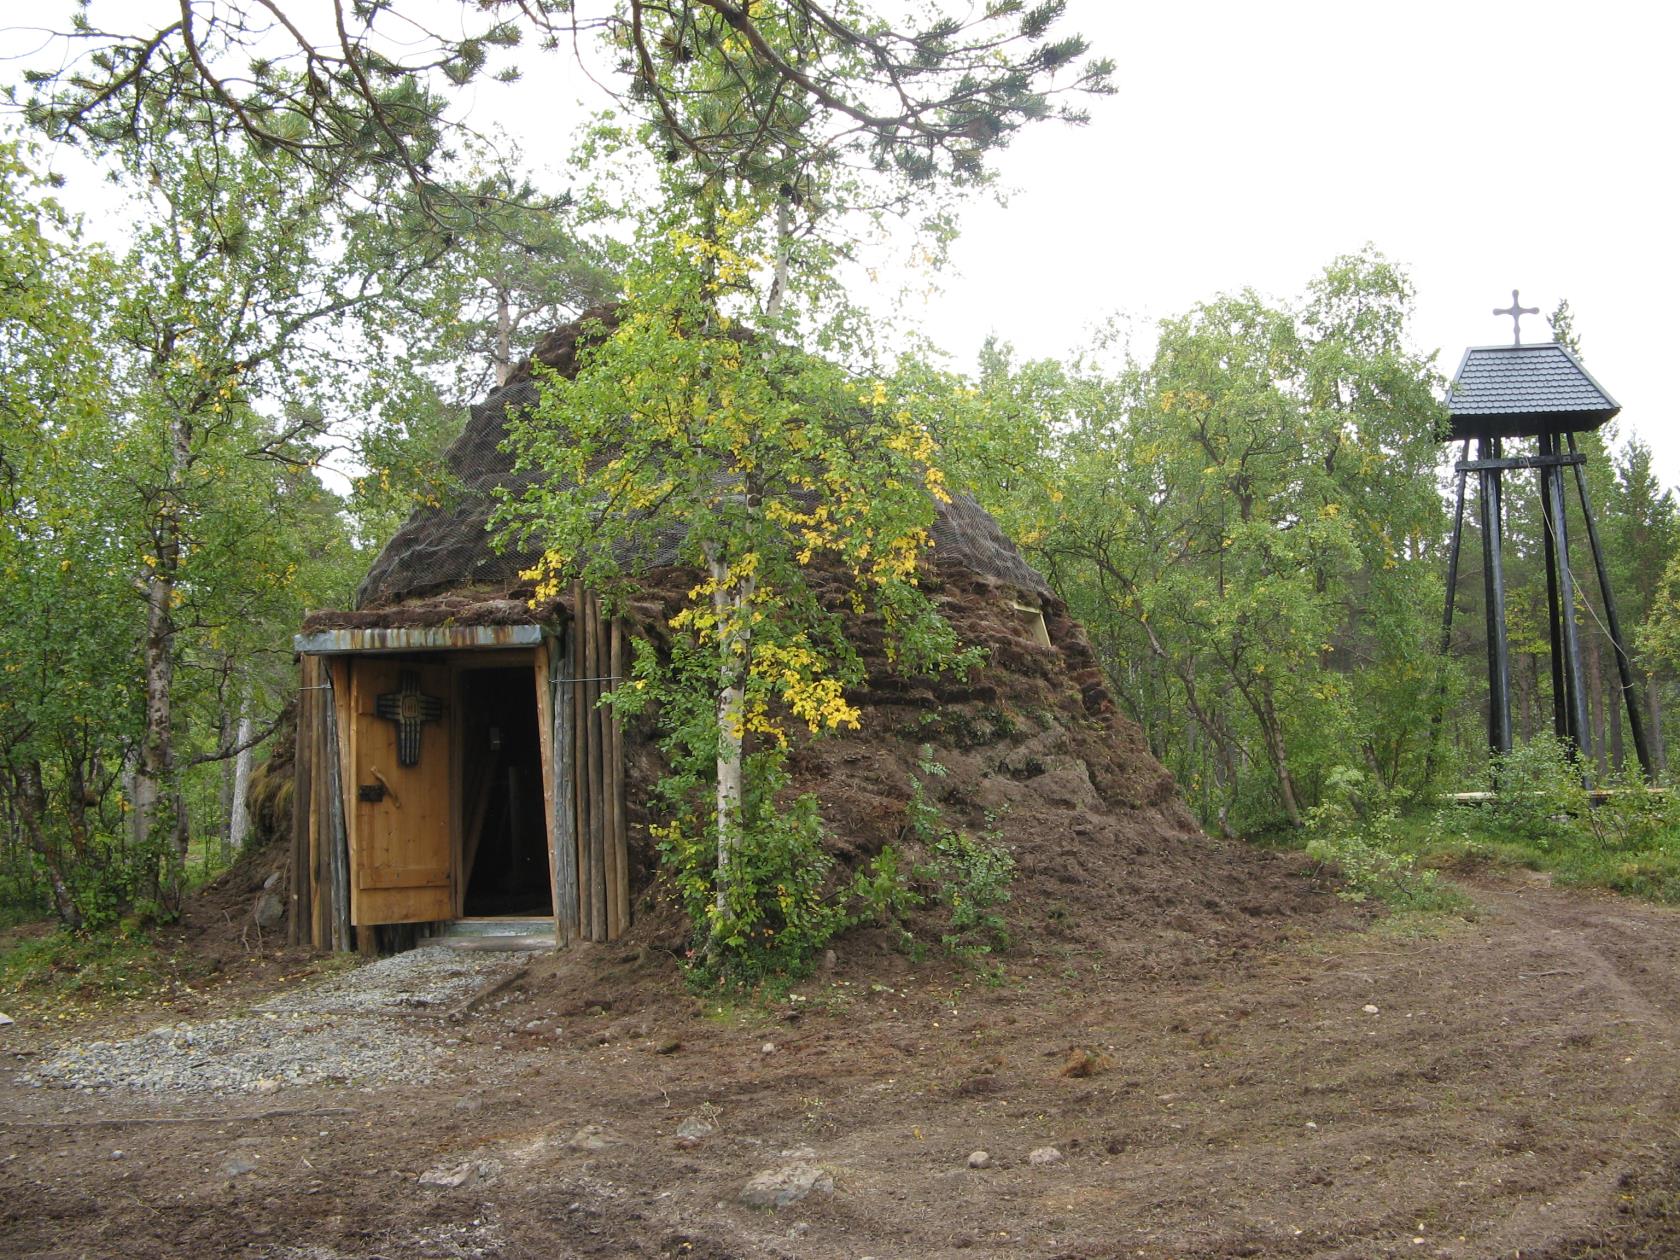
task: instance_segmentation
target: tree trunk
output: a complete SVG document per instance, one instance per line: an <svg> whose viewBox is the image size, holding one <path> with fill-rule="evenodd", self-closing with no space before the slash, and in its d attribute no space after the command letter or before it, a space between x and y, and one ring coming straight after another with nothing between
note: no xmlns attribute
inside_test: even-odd
<svg viewBox="0 0 1680 1260"><path fill-rule="evenodd" d="M744 694L751 649L750 604L755 580L750 575L735 580L728 563L713 555L708 559L714 585L713 598L717 626L720 667L717 706L718 740L716 801L718 872L715 903L720 915L726 911L731 856L739 839L744 803L743 751L744 747Z"/></svg>
<svg viewBox="0 0 1680 1260"><path fill-rule="evenodd" d="M1538 689L1538 657L1531 653L1523 656L1527 668L1518 670L1516 679L1518 694L1518 716L1521 738L1526 743L1534 738L1535 706Z"/></svg>
<svg viewBox="0 0 1680 1260"><path fill-rule="evenodd" d="M43 776L39 762L30 760L25 762L17 774L16 806L27 846L40 858L47 875L56 914L66 926L74 928L81 925L81 915L69 890L62 869L62 855L52 843L46 832L47 802Z"/></svg>
<svg viewBox="0 0 1680 1260"><path fill-rule="evenodd" d="M1292 827L1301 827L1302 821L1296 790L1288 764L1282 732L1277 722L1268 697L1268 716L1264 724L1268 752L1278 781L1280 797L1286 817Z"/></svg>
<svg viewBox="0 0 1680 1260"><path fill-rule="evenodd" d="M234 802L236 792L236 768L232 759L224 757L219 767L220 781L218 797L219 813L220 860L224 863L229 862L232 849L231 831ZM236 725L233 707L225 704L218 719L217 750L226 750L234 745ZM224 673L223 690L226 695L226 678Z"/></svg>
<svg viewBox="0 0 1680 1260"><path fill-rule="evenodd" d="M1650 717L1650 730L1648 736L1654 777L1659 777L1666 771L1666 752L1662 721L1661 682L1656 676L1648 674L1646 680L1646 692Z"/></svg>
<svg viewBox="0 0 1680 1260"><path fill-rule="evenodd" d="M791 208L788 198L784 196L777 201L777 232L772 285L766 307L766 317L772 321L778 318L784 306L789 276L792 228Z"/></svg>
<svg viewBox="0 0 1680 1260"><path fill-rule="evenodd" d="M232 808L228 828L228 842L234 854L241 852L248 840L250 828L248 798L254 749L248 745L251 739L253 723L248 713L241 714L236 733L236 746L241 747L234 761L234 782Z"/></svg>
<svg viewBox="0 0 1680 1260"><path fill-rule="evenodd" d="M512 371L511 340L513 329L510 294L507 289L499 286L497 290L497 314L494 364L497 387L505 385Z"/></svg>
<svg viewBox="0 0 1680 1260"><path fill-rule="evenodd" d="M136 832L144 842L167 838L177 871L184 866L189 838L185 803L175 782L172 698L174 653L176 628L173 618L181 554L180 504L170 496L161 507L153 544L157 550L144 581L147 615L143 654L145 723L135 781ZM190 435L186 421L178 417L170 425L171 453L170 488L179 487L190 461ZM148 883L153 896L164 894L162 863L166 852L161 849L149 857Z"/></svg>
<svg viewBox="0 0 1680 1260"><path fill-rule="evenodd" d="M1602 783L1608 772L1607 744L1605 735L1606 713L1600 643L1600 636L1590 632L1585 635L1588 698L1589 704L1589 722L1592 729L1598 776L1598 782Z"/></svg>
<svg viewBox="0 0 1680 1260"><path fill-rule="evenodd" d="M1625 699L1619 681L1615 691L1615 700L1609 704L1606 714L1606 723L1609 742L1611 764L1615 772L1620 773L1625 768L1626 756L1624 741Z"/></svg>

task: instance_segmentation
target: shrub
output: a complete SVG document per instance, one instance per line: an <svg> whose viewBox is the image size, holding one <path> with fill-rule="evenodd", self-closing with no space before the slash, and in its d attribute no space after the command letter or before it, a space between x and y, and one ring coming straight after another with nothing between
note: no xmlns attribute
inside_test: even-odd
<svg viewBox="0 0 1680 1260"><path fill-rule="evenodd" d="M940 942L953 953L969 955L982 954L1008 943L1006 924L995 909L1008 901L1015 868L1014 857L998 841L995 833L976 837L945 824L942 810L929 798L921 778L911 775L911 795L906 807L908 832L932 852L931 860L916 869L917 880L932 886L932 898L950 913ZM943 777L947 770L933 757L931 747L923 745L917 765L923 774L935 778Z"/></svg>
<svg viewBox="0 0 1680 1260"><path fill-rule="evenodd" d="M1399 806L1390 802L1362 817L1359 812L1364 778L1358 771L1334 771L1327 779L1326 801L1309 812L1307 854L1314 862L1337 869L1345 885L1340 894L1346 900L1361 902L1372 899L1402 910L1450 910L1466 904L1463 895L1441 882L1438 871L1422 867L1415 853L1408 850L1402 838ZM1438 817L1430 826L1438 829Z"/></svg>
<svg viewBox="0 0 1680 1260"><path fill-rule="evenodd" d="M1491 825L1542 850L1580 839L1587 829L1590 804L1578 766L1556 738L1546 733L1489 762L1489 788L1493 795L1487 809Z"/></svg>

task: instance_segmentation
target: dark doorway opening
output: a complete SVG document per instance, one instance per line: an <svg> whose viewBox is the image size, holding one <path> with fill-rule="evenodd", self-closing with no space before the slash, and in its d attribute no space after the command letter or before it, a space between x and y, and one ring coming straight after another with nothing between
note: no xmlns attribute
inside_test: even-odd
<svg viewBox="0 0 1680 1260"><path fill-rule="evenodd" d="M463 749L463 913L469 917L554 915L542 781L542 765L533 670L526 668L467 669L460 677Z"/></svg>

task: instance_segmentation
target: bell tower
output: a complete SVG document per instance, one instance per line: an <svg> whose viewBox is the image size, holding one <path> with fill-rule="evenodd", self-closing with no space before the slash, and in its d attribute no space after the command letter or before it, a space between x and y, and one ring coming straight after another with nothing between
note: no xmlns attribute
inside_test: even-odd
<svg viewBox="0 0 1680 1260"><path fill-rule="evenodd" d="M1652 768L1628 653L1591 504L1575 433L1599 428L1621 409L1567 347L1557 342L1523 344L1520 339L1520 316L1539 312L1522 306L1514 289L1511 307L1493 311L1513 318L1513 344L1468 348L1455 374L1446 402L1451 424L1448 440L1460 442L1441 652L1449 648L1462 539L1467 480L1474 473L1483 550L1489 691L1488 742L1493 753L1508 753L1512 746L1510 667L1505 611L1502 512L1505 473L1533 471L1541 511L1556 735L1586 760L1592 751L1583 680L1575 594L1577 582L1569 564L1565 475L1572 470L1605 613L1635 751L1647 780ZM1536 454L1507 457L1504 442L1516 438L1535 438Z"/></svg>

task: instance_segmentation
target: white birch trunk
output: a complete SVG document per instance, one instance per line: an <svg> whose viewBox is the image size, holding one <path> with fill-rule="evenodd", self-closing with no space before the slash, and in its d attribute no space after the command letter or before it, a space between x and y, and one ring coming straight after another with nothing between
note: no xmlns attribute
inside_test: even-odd
<svg viewBox="0 0 1680 1260"><path fill-rule="evenodd" d="M243 712L239 720L236 736L236 746L241 747L234 764L233 794L228 833L230 847L236 854L244 848L250 832L250 818L247 797L250 784L253 750L248 744L252 735L253 722L247 711Z"/></svg>
<svg viewBox="0 0 1680 1260"><path fill-rule="evenodd" d="M511 341L513 326L509 291L504 288L497 288L497 301L496 345L494 355L495 378L498 387L505 385L512 371L511 356Z"/></svg>
<svg viewBox="0 0 1680 1260"><path fill-rule="evenodd" d="M718 628L720 668L717 708L718 738L716 808L718 859L715 905L720 913L726 912L731 855L739 840L744 803L743 752L744 748L745 684L751 643L748 613L754 582L751 577L735 581L729 565L714 555L709 560L714 587L713 599Z"/></svg>
<svg viewBox="0 0 1680 1260"><path fill-rule="evenodd" d="M171 811L170 837L178 864L185 864L189 835L185 805L174 783L175 753L173 742L173 650L175 645L174 604L181 553L181 525L176 504L163 509L156 538L157 553L143 584L146 596L147 618L143 652L145 725L134 783L135 830L143 841L153 835L159 809ZM185 419L177 418L170 424L171 458L169 486L179 487L190 461L190 434Z"/></svg>

